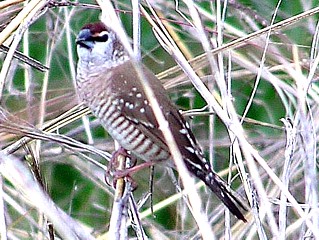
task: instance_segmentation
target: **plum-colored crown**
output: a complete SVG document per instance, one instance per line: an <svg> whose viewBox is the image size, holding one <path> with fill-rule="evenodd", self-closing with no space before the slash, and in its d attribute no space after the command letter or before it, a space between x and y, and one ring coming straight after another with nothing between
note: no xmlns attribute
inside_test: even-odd
<svg viewBox="0 0 319 240"><path fill-rule="evenodd" d="M92 35L100 33L104 31L107 31L108 29L104 23L100 22L97 22L93 23L89 23L83 26L81 30L85 29L89 29L92 34Z"/></svg>

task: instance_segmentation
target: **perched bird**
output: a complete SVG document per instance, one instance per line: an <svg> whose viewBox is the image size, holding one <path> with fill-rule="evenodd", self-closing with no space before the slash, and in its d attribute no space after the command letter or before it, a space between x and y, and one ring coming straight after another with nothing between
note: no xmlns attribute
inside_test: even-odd
<svg viewBox="0 0 319 240"><path fill-rule="evenodd" d="M163 135L158 127L158 123L144 91L132 61L117 37L116 33L101 22L86 24L80 31L76 39L78 58L76 83L78 94L82 100L91 110L111 136L125 149L130 151L135 156L145 161L159 161L168 160L172 157ZM245 209L242 203L228 188L226 183L214 172L204 156L188 124L167 96L164 88L158 78L148 68L142 66L143 73L151 86L160 105L162 111L168 122L186 166L190 173L203 181L229 209L237 218L246 221L239 208Z"/></svg>

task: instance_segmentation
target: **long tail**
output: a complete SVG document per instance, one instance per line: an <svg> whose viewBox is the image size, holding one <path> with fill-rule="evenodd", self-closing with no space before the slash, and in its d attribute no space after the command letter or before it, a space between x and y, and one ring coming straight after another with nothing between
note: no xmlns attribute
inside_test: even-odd
<svg viewBox="0 0 319 240"><path fill-rule="evenodd" d="M239 219L245 222L247 222L247 221L242 213L239 209L240 208L243 210L247 211L246 207L240 199L232 193L232 191L227 185L224 180L219 177L218 175L213 172L211 172L204 178L206 179L201 179L216 195L226 206L230 211L233 214Z"/></svg>
<svg viewBox="0 0 319 240"><path fill-rule="evenodd" d="M243 214L240 210L239 207L243 210L247 211L247 208L241 200L230 190L225 181L222 179L215 173L210 169L205 171L202 170L204 169L198 169L196 165L190 164L187 162L185 162L187 166L191 173L203 181L216 195L225 205L230 211L233 215L234 215L239 219L245 222L247 222Z"/></svg>

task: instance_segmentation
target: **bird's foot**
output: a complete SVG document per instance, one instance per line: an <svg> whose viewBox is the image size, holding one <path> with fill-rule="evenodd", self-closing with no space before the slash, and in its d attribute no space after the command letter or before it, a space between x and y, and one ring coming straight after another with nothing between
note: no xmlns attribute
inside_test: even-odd
<svg viewBox="0 0 319 240"><path fill-rule="evenodd" d="M132 174L134 174L139 171L145 168L147 168L154 165L157 162L151 161L147 162L143 162L143 163L133 167L127 169L121 170L117 170L114 172L113 173L113 184L115 184L118 179L126 178L128 180L135 185L135 189L137 186L137 185L132 178Z"/></svg>
<svg viewBox="0 0 319 240"><path fill-rule="evenodd" d="M105 180L108 185L112 186L110 178L113 178L114 176L114 172L121 171L126 168L126 162L130 162L130 166L134 166L136 163L136 158L132 158L128 151L122 147L120 147L120 148L113 152L106 171L105 174ZM126 161L127 158L131 159L129 160L131 161Z"/></svg>

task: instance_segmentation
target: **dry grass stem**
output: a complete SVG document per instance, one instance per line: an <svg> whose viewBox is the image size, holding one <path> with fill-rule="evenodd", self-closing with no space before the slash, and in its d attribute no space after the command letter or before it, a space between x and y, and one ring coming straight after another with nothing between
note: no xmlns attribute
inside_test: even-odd
<svg viewBox="0 0 319 240"><path fill-rule="evenodd" d="M296 1L293 8L286 3L251 1L249 5L244 1L150 1L81 1L5 0L0 3L0 142L0 234L3 239L54 239L91 239L109 239L112 233L112 239L228 239L319 239L318 136L319 125L318 46L319 25L317 19L319 8L314 2ZM75 36L85 23L98 21L100 19L114 29L135 63L149 101L171 150L177 171L164 164L155 164L153 192L149 193L149 172L144 169L130 176L138 187L132 191L122 186L131 187L127 177L119 179L118 184L122 181L121 194L106 183L107 166L117 146L86 107L79 102L75 89L76 67ZM163 83L170 97L182 111L204 151L214 168L247 205L248 211L244 213L248 223L237 221L202 183L194 183L184 165L178 148L152 88L144 77L141 62L153 71Z"/></svg>

